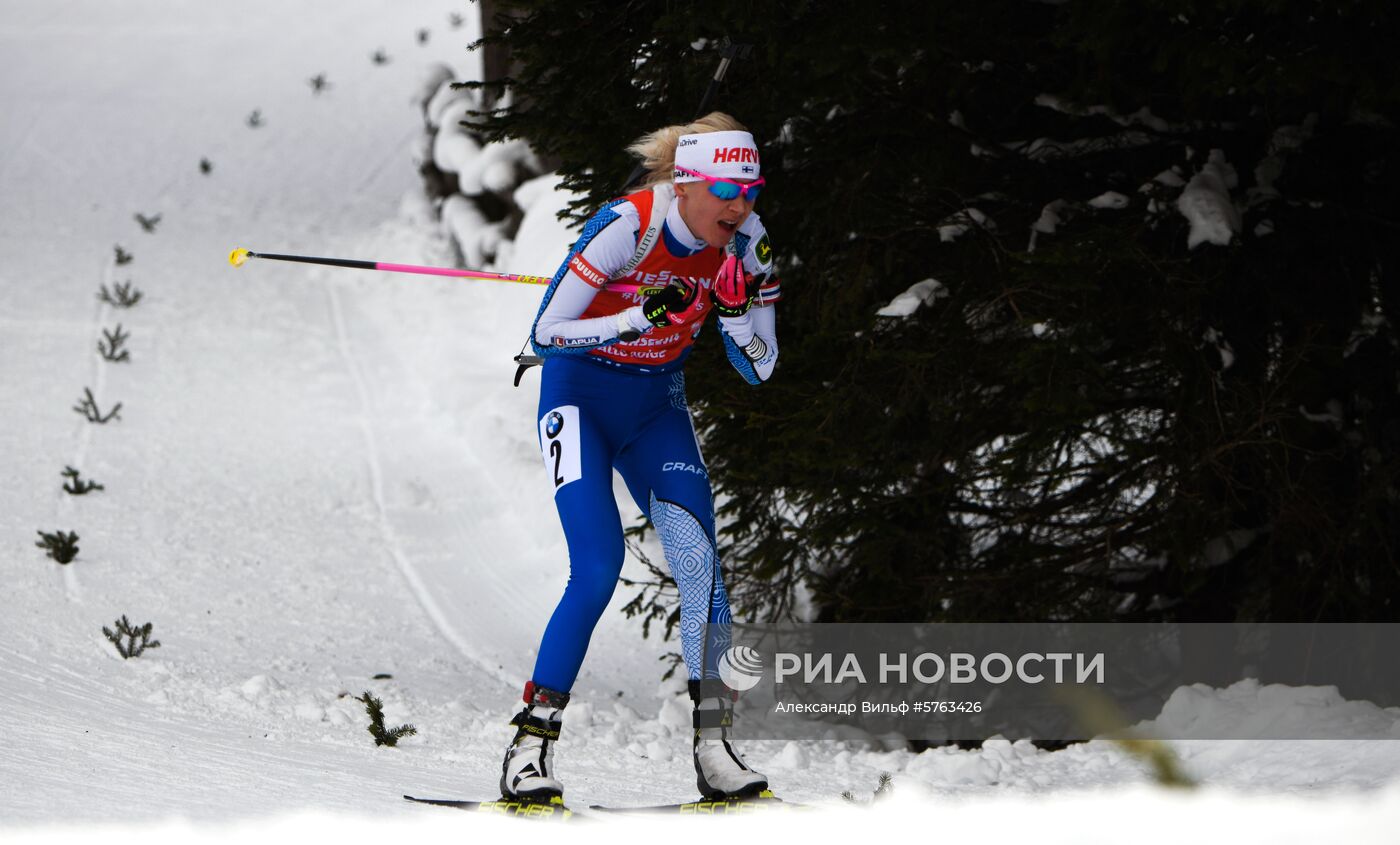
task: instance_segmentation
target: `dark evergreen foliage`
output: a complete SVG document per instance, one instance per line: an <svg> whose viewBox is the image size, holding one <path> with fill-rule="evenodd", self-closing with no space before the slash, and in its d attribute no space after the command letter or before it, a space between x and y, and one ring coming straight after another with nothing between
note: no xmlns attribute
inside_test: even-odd
<svg viewBox="0 0 1400 845"><path fill-rule="evenodd" d="M46 556L61 564L71 563L76 557L80 550L77 543L80 538L75 532L48 532L38 531L41 540L35 544L39 548L45 550Z"/></svg>
<svg viewBox="0 0 1400 845"><path fill-rule="evenodd" d="M757 44L751 59L735 64L715 105L744 121L759 139L768 186L758 208L769 228L784 284L779 316L782 358L772 382L752 390L731 373L709 330L687 371L719 504L732 597L749 614L785 613L805 590L820 620L1229 619L1395 619L1400 598L1400 343L1391 315L1399 308L1400 78L1393 65L1397 13L1383 0L1331 3L1160 0L960 3L716 2L688 4L576 0L506 5L514 19L490 38L512 50L514 106L489 116L487 137L524 136L588 197L571 210L580 218L618 191L631 166L623 145L657 126L688 121L715 66L713 47L723 35ZM1189 225L1176 200L1216 149L1239 177L1230 194L1239 223L1229 244L1188 247ZM940 284L910 317L877 317L879 308L926 278ZM1124 208L1089 203L1110 190L1127 200ZM1048 207L1060 222L1032 236Z"/></svg>
<svg viewBox="0 0 1400 845"><path fill-rule="evenodd" d="M124 614L114 624L115 630L103 627L103 633L114 646L123 659L138 657L146 650L161 647L161 642L149 640L154 625L148 622L140 626L132 626Z"/></svg>
<svg viewBox="0 0 1400 845"><path fill-rule="evenodd" d="M132 283L129 279L126 283L114 283L113 290L109 291L105 284L100 286L98 299L103 302L119 308L130 308L138 304L144 294L138 289L133 290Z"/></svg>
<svg viewBox="0 0 1400 845"><path fill-rule="evenodd" d="M118 324L115 330L103 330L103 339L97 342L97 350L104 359L111 362L125 362L130 360L129 350L123 348L125 343L130 337L129 333L125 332L121 324Z"/></svg>
<svg viewBox="0 0 1400 845"><path fill-rule="evenodd" d="M118 403L109 411L104 414L98 406L90 388L85 388L83 399L73 407L74 412L81 414L90 422L104 425L114 419L120 419L119 414L123 403Z"/></svg>
<svg viewBox="0 0 1400 845"><path fill-rule="evenodd" d="M872 794L872 798L867 802L858 801L853 791L844 791L840 796L849 803L858 804L864 803L873 804L892 795L894 791L893 782L893 776L887 772L882 772L879 777L878 784Z"/></svg>
<svg viewBox="0 0 1400 845"><path fill-rule="evenodd" d="M91 480L82 480L79 470L67 465L61 474L66 480L62 488L71 495L86 495L93 491L102 491L106 488L101 484Z"/></svg>
<svg viewBox="0 0 1400 845"><path fill-rule="evenodd" d="M396 747L398 740L406 736L416 735L417 731L413 725L403 725L390 729L385 727L382 701L367 690L362 695L354 698L364 704L371 721L367 729L374 739L376 746Z"/></svg>

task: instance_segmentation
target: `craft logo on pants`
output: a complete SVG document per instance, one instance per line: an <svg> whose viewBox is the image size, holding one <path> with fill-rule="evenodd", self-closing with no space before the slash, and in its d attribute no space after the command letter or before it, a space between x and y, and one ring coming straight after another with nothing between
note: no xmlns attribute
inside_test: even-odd
<svg viewBox="0 0 1400 845"><path fill-rule="evenodd" d="M581 478L581 467L578 406L569 405L556 408L546 413L539 421L539 431L542 454L555 491L565 485Z"/></svg>

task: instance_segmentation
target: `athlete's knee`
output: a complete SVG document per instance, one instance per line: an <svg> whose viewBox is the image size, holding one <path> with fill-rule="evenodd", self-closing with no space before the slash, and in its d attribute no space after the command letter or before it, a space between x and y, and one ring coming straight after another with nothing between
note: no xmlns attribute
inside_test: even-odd
<svg viewBox="0 0 1400 845"><path fill-rule="evenodd" d="M620 539L615 548L601 549L592 549L583 555L583 559L571 558L570 576L565 589L564 600L582 611L601 616L612 596L623 564L624 550Z"/></svg>
<svg viewBox="0 0 1400 845"><path fill-rule="evenodd" d="M673 552L680 554L697 554L712 558L715 553L712 534L707 520L701 517L708 515L708 511L700 512L698 508L652 494L650 505L650 516L669 559Z"/></svg>

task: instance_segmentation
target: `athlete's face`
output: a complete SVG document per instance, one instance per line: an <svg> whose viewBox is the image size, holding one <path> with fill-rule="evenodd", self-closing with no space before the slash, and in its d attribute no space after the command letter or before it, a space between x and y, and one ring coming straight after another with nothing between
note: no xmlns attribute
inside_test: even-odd
<svg viewBox="0 0 1400 845"><path fill-rule="evenodd" d="M711 247L725 247L752 210L754 202L746 201L741 194L729 200L721 199L709 191L705 182L684 182L675 184L681 217L693 234L702 239Z"/></svg>

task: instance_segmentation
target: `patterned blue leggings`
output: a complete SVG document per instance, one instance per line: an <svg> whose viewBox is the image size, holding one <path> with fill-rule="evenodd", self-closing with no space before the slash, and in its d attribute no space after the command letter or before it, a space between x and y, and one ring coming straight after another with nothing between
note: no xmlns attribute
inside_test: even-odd
<svg viewBox="0 0 1400 845"><path fill-rule="evenodd" d="M617 468L635 501L652 519L680 594L682 651L691 679L715 676L714 665L724 644L704 644L707 623L729 623L730 613L717 554L710 484L686 404L683 372L642 374L569 356L553 356L544 362L539 405L539 438L570 556L570 579L545 631L532 678L537 685L565 692L571 691L595 626L612 595L624 560L623 528L612 489L612 469Z"/></svg>

